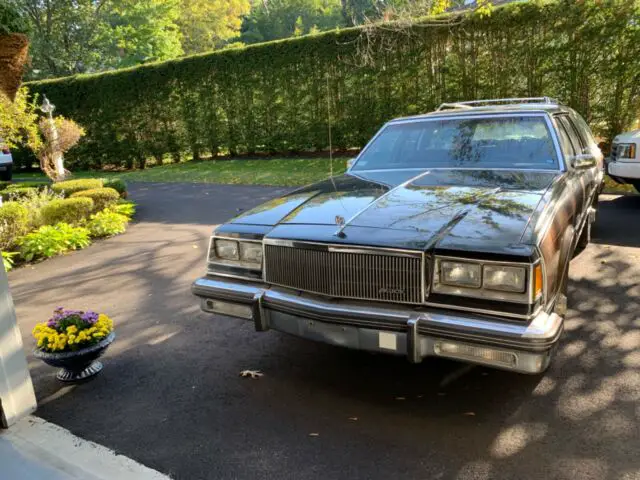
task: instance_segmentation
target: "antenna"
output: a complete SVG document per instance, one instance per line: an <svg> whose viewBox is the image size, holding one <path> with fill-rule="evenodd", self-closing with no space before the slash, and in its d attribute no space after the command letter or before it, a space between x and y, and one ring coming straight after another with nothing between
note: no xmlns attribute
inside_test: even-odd
<svg viewBox="0 0 640 480"><path fill-rule="evenodd" d="M332 159L333 161L332 152L332 143L331 120L331 112L330 105L331 97L330 92L329 75L329 71L327 71L326 81L327 89L327 109L328 131L329 150L330 162L330 175L333 179L333 172Z"/></svg>

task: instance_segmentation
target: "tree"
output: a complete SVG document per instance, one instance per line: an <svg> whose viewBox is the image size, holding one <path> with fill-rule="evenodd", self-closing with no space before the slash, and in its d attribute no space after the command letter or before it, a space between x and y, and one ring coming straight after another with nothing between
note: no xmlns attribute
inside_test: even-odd
<svg viewBox="0 0 640 480"><path fill-rule="evenodd" d="M265 0L254 4L251 12L243 21L241 40L246 43L254 43L283 38L336 28L344 25L342 18L342 6L339 0Z"/></svg>
<svg viewBox="0 0 640 480"><path fill-rule="evenodd" d="M214 49L220 47L228 40L238 36L242 22L242 18L250 12L251 6L249 0L181 0L178 23L182 37L182 46L186 54L201 52Z"/></svg>
<svg viewBox="0 0 640 480"><path fill-rule="evenodd" d="M25 0L24 7L32 29L32 46L33 66L32 77L60 76L127 66L148 61L168 59L181 54L180 32L177 23L180 12L179 0Z"/></svg>

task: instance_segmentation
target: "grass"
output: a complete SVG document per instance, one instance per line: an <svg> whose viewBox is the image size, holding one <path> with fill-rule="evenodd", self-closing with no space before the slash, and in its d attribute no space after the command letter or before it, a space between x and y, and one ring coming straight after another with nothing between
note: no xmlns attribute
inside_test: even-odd
<svg viewBox="0 0 640 480"><path fill-rule="evenodd" d="M74 178L90 178L116 176L126 181L208 183L279 186L299 186L309 184L327 178L331 172L328 158L276 158L274 159L246 160L219 160L189 161L176 164L167 164L146 169L117 172L105 171L83 171L73 172ZM634 186L617 184L607 176L605 180L605 193L617 194L636 193ZM333 160L333 174L342 174L346 169L347 158L337 158ZM39 172L17 174L15 179L28 180L44 180L44 175Z"/></svg>
<svg viewBox="0 0 640 480"><path fill-rule="evenodd" d="M126 181L211 183L257 185L286 186L297 186L309 184L327 178L330 174L330 163L328 159L321 158L305 159L286 159L241 160L193 161L159 166L142 170L135 170L119 172L91 171L72 172L75 178L84 178L116 176ZM346 158L337 158L333 160L333 174L342 174L346 169ZM44 178L42 174L38 172L17 174L16 179L32 180Z"/></svg>

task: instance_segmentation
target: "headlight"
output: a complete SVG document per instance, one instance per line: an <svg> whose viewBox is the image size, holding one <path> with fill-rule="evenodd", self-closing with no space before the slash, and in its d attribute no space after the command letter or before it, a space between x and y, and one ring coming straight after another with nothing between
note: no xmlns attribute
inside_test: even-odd
<svg viewBox="0 0 640 480"><path fill-rule="evenodd" d="M634 159L636 158L636 144L632 143L633 144L618 144L617 158Z"/></svg>
<svg viewBox="0 0 640 480"><path fill-rule="evenodd" d="M260 270L262 265L262 241L238 240L213 238L208 259L210 263L249 268Z"/></svg>
<svg viewBox="0 0 640 480"><path fill-rule="evenodd" d="M442 283L464 287L477 288L481 287L481 274L480 265L476 264L461 262L442 261L440 264L440 280Z"/></svg>
<svg viewBox="0 0 640 480"><path fill-rule="evenodd" d="M216 239L214 242L214 247L212 251L216 258L226 260L239 260L239 250L237 241Z"/></svg>
<svg viewBox="0 0 640 480"><path fill-rule="evenodd" d="M240 260L250 263L260 265L262 262L262 244L258 243L240 242Z"/></svg>
<svg viewBox="0 0 640 480"><path fill-rule="evenodd" d="M521 293L525 291L525 287L527 271L524 267L515 267L499 265L485 265L483 269L483 286L487 289Z"/></svg>

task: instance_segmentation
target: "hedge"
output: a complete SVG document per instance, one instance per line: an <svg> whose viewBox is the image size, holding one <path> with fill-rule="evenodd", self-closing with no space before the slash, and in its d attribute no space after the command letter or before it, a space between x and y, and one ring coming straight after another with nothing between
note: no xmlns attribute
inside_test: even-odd
<svg viewBox="0 0 640 480"><path fill-rule="evenodd" d="M322 150L328 147L327 101L328 89L334 148L361 147L384 122L394 117L431 111L442 102L471 99L545 95L557 97L583 114L598 134L610 138L634 124L640 107L640 2L633 0L563 0L511 3L494 9L489 17L464 12L462 21L424 20L411 26L387 25L377 28L353 28L199 55L117 71L49 80L27 84L34 93L46 94L61 113L86 127L87 137L66 156L70 168L113 166L144 167L148 159L170 156L177 161L187 152L197 158L210 153L249 154Z"/></svg>
<svg viewBox="0 0 640 480"><path fill-rule="evenodd" d="M103 180L99 179L77 179L73 180L63 181L52 184L51 188L56 193L60 193L69 196L76 192L103 187Z"/></svg>
<svg viewBox="0 0 640 480"><path fill-rule="evenodd" d="M93 189L80 191L72 194L70 198L76 198L83 197L90 198L94 204L94 211L99 211L110 205L115 203L120 198L120 194L114 188L95 188Z"/></svg>
<svg viewBox="0 0 640 480"><path fill-rule="evenodd" d="M66 198L53 200L43 206L40 213L42 218L43 224L48 225L54 225L60 222L72 224L76 224L88 218L94 209L94 201L90 198Z"/></svg>

